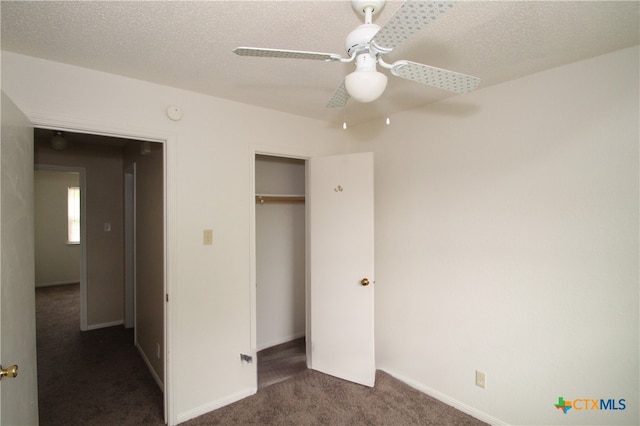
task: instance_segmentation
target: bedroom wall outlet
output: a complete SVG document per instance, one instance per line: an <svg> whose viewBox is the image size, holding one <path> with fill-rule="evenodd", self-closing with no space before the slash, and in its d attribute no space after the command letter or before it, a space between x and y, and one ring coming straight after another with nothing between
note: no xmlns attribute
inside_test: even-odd
<svg viewBox="0 0 640 426"><path fill-rule="evenodd" d="M485 373L480 371L476 370L476 386L483 388L485 388L486 384L486 377Z"/></svg>

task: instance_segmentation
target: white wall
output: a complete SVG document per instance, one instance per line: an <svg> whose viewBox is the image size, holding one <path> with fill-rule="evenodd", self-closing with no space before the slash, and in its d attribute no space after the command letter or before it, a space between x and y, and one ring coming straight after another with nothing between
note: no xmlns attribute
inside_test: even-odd
<svg viewBox="0 0 640 426"><path fill-rule="evenodd" d="M35 287L50 285L74 283L80 283L80 244L67 244L67 221L68 187L79 186L79 173L41 170L36 170L34 175L35 241Z"/></svg>
<svg viewBox="0 0 640 426"><path fill-rule="evenodd" d="M376 151L376 336L379 367L404 376L418 386L478 415L513 424L638 424L638 51L636 47L496 86L421 109L391 116L392 126L362 125L345 132L315 121L116 76L2 52L2 88L34 120L66 121L69 127L115 129L128 136L157 136L167 139L169 326L170 375L172 419L184 420L248 394L255 386L255 364L241 365L238 353L250 351L250 267L251 145L257 144L310 155L340 153L349 136L354 151ZM558 398L625 398L628 409L618 412L570 412L565 416L553 407ZM163 111L174 103L185 111L182 122L170 122ZM487 373L487 388L483 390L473 385L475 368ZM202 229L214 229L214 246L202 246Z"/></svg>
<svg viewBox="0 0 640 426"><path fill-rule="evenodd" d="M304 336L305 332L305 204L272 202L256 205L256 281L257 349L260 350ZM256 156L256 194L305 195L305 162L301 160L263 156Z"/></svg>
<svg viewBox="0 0 640 426"><path fill-rule="evenodd" d="M250 336L251 285L250 210L253 199L252 167L253 145L310 156L343 152L346 148L346 132L321 122L131 79L2 51L2 89L33 120L39 122L64 122L68 127L84 131L91 128L136 139L153 138L166 139L167 232L169 304L168 342L170 374L166 378L172 397L171 420L185 420L249 394L256 389L256 364L241 364L239 353L255 353ZM184 110L184 118L178 122L171 121L164 112L172 104ZM213 229L214 245L204 247L202 237L203 229Z"/></svg>
<svg viewBox="0 0 640 426"><path fill-rule="evenodd" d="M135 245L135 265L131 266L135 274L135 293L133 297L135 304L135 343L148 363L157 382L162 386L164 382L164 347L164 305L165 301L164 282L165 263L164 258L164 216L163 212L164 198L163 166L164 158L163 145L159 143L149 143L149 152L141 154L141 142L129 142L124 149L124 171L135 165L135 202Z"/></svg>
<svg viewBox="0 0 640 426"><path fill-rule="evenodd" d="M639 331L638 228L639 190L639 48L634 47L523 78L427 107L391 116L391 126L371 124L351 129L354 151L375 151L376 207L376 353L379 367L405 378L419 388L497 424L639 424ZM560 398L626 399L625 411L570 410L566 415L553 407ZM476 368L487 374L486 390L475 386Z"/></svg>

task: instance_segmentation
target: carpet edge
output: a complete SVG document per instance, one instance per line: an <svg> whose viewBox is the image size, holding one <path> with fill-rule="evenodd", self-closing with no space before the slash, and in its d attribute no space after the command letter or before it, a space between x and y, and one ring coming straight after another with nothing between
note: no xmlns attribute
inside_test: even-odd
<svg viewBox="0 0 640 426"><path fill-rule="evenodd" d="M235 393L199 406L177 414L176 416L177 424L185 422L236 402L253 395L257 393L257 388L247 388Z"/></svg>
<svg viewBox="0 0 640 426"><path fill-rule="evenodd" d="M433 389L419 382L409 378L403 375L388 369L379 369L382 371L413 388L450 406L460 411L486 423L497 426L509 426L509 424L461 402L447 395Z"/></svg>

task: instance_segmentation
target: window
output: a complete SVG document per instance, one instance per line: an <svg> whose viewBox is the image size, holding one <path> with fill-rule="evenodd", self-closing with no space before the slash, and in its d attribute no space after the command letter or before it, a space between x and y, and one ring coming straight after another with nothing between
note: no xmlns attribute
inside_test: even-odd
<svg viewBox="0 0 640 426"><path fill-rule="evenodd" d="M68 187L68 244L80 244L80 187Z"/></svg>

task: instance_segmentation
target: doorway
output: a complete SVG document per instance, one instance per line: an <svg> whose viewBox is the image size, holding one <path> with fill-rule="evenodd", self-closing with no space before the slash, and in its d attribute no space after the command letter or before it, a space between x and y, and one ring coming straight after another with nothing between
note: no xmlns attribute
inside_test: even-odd
<svg viewBox="0 0 640 426"><path fill-rule="evenodd" d="M86 313L86 325L82 327L82 340L89 341L92 335L110 336L110 344L120 343L131 348L122 352L140 358L141 370L149 377L152 388L158 393L156 412L161 420L165 419L163 400L165 368L165 313L164 296L165 292L164 217L164 144L66 131L62 133L66 143L53 144L53 139L59 132L49 129L35 128L34 133L34 159L37 164L47 164L56 167L81 166L85 173L86 188L82 197L86 207L81 219L87 231L83 239L86 256L82 267L87 271L85 299L81 305ZM132 296L125 285L125 278L135 266L124 261L125 241L140 240L140 255L135 258L137 262L144 262L144 273L137 277L141 285L136 290L145 296L137 298L139 305L135 311L144 317L144 326L125 331L125 327L132 319L125 311L129 312ZM123 207L132 200L124 195L133 188L126 172L136 170L137 196L144 197L142 209L132 216ZM125 226L125 219L144 222L144 226L138 227ZM87 394L95 399L96 382ZM46 357L47 353L38 353L39 358Z"/></svg>
<svg viewBox="0 0 640 426"><path fill-rule="evenodd" d="M135 255L136 251L136 179L136 163L134 162L125 169L124 180L124 230L125 234L124 249L124 290L125 294L124 301L124 324L126 328L135 328L135 297L136 259Z"/></svg>
<svg viewBox="0 0 640 426"><path fill-rule="evenodd" d="M83 230L84 220L81 221L82 203L80 197L84 192L84 168L36 165L34 173L34 211L35 239L34 243L35 259L35 287L41 287L74 284L80 284L83 280ZM81 319L79 327L84 330L83 323Z"/></svg>
<svg viewBox="0 0 640 426"><path fill-rule="evenodd" d="M305 223L306 161L299 159L257 154L255 158L255 182L256 314L256 343L258 363L258 389L282 381L307 368L305 339L306 331L306 227Z"/></svg>

